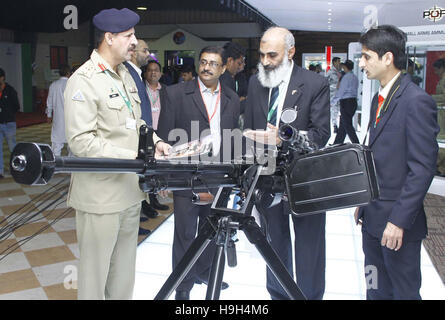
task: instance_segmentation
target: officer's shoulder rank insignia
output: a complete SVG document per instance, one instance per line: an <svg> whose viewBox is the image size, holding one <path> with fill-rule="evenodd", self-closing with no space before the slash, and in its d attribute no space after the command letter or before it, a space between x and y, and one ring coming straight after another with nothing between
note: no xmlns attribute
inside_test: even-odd
<svg viewBox="0 0 445 320"><path fill-rule="evenodd" d="M95 70L93 65L92 62L88 61L88 62L81 66L78 71L80 75L87 76L85 77L91 78Z"/></svg>

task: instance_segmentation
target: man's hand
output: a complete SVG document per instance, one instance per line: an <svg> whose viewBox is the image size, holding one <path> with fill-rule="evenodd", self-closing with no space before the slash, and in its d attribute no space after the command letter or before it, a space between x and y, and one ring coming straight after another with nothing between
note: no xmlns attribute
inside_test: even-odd
<svg viewBox="0 0 445 320"><path fill-rule="evenodd" d="M278 145L282 142L281 141L278 136L278 132L277 127L273 126L272 124L268 123L267 125L267 129L265 130L245 130L243 133L244 136L250 139L263 144L270 145Z"/></svg>
<svg viewBox="0 0 445 320"><path fill-rule="evenodd" d="M171 146L163 141L159 141L156 145L155 154L155 158L158 159L163 159L164 157L169 155L169 151L171 147Z"/></svg>
<svg viewBox="0 0 445 320"><path fill-rule="evenodd" d="M383 236L381 242L381 246L385 246L389 249L397 251L401 248L402 244L403 234L403 228L399 228L399 227L387 221L387 225L383 233Z"/></svg>
<svg viewBox="0 0 445 320"><path fill-rule="evenodd" d="M362 225L362 219L361 221L358 217L360 207L357 207L354 213L354 218L356 225Z"/></svg>
<svg viewBox="0 0 445 320"><path fill-rule="evenodd" d="M272 136L272 139L275 138L275 145L279 145L281 144L281 140L278 136L278 128L275 126L269 123L267 123L267 131L269 131Z"/></svg>

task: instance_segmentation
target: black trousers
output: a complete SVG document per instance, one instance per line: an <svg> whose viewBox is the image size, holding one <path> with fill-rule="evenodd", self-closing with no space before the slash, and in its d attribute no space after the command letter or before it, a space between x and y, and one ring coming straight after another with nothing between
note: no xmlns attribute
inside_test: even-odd
<svg viewBox="0 0 445 320"><path fill-rule="evenodd" d="M365 276L367 283L367 300L420 300L421 274L421 269L420 265L421 261L420 255L421 249L421 240L408 242L403 242L402 247L397 251L391 250L386 247L382 247L380 243L381 239L375 237L362 229L363 251L365 255Z"/></svg>
<svg viewBox="0 0 445 320"><path fill-rule="evenodd" d="M352 119L356 111L357 107L357 98L349 98L340 100L340 125L335 139L334 144L339 144L343 143L347 133L352 143L360 143L352 123Z"/></svg>
<svg viewBox="0 0 445 320"><path fill-rule="evenodd" d="M196 205L191 202L191 197L178 196L174 194L173 198L174 202L174 233L172 262L174 269L197 236L197 231L205 221L207 216L211 214L211 205ZM208 280L209 273L216 248L214 240L212 240L181 283L176 290L190 291L196 280Z"/></svg>
<svg viewBox="0 0 445 320"><path fill-rule="evenodd" d="M322 213L303 217L296 217L292 216L295 235L295 259L296 277L297 283L307 299L314 300L322 300L325 288L325 257L326 253L325 246L325 232L326 214ZM275 251L291 275L293 276L292 245L291 243L289 219L290 208L287 202L282 201L280 204L266 210L262 216L262 227L265 227L268 240ZM268 267L267 270L267 289L273 300L288 300L289 298L286 293Z"/></svg>

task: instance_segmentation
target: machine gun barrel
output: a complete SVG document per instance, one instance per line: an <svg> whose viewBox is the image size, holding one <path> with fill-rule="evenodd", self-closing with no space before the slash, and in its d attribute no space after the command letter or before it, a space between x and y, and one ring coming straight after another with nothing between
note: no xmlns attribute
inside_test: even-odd
<svg viewBox="0 0 445 320"><path fill-rule="evenodd" d="M85 158L67 157L55 157L54 172L102 172L125 173L142 173L144 170L144 161L139 159L132 160L122 159Z"/></svg>
<svg viewBox="0 0 445 320"><path fill-rule="evenodd" d="M154 162L148 163L141 159L133 159L93 158L67 157L55 157L55 172L102 172L125 173L133 173L151 175L149 174L168 173L194 173L217 174L232 174L236 166L228 163L222 163L218 164L201 162L197 163L190 162L184 163L180 161L162 160L155 160Z"/></svg>
<svg viewBox="0 0 445 320"><path fill-rule="evenodd" d="M218 181L223 184L233 184L239 173L240 165L228 163L208 163L195 161L185 163L178 160L156 160L153 158L148 162L141 159L87 158L73 157L55 157L50 147L44 144L30 143L19 143L14 149L11 155L10 168L11 173L16 182L29 185L37 185L46 184L56 172L96 172L119 173L135 173L147 177L148 181L153 176L158 178L163 175L171 175L171 179L162 185L182 189L190 189L190 183L185 181L189 176L196 175L203 175L210 176L206 180L213 179L209 186L218 186ZM202 183L198 181L195 187L199 187Z"/></svg>

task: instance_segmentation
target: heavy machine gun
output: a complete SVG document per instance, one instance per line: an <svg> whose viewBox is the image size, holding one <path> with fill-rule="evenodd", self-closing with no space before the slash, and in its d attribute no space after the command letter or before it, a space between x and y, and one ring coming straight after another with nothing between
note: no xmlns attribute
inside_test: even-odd
<svg viewBox="0 0 445 320"><path fill-rule="evenodd" d="M293 215L308 215L343 208L365 205L378 197L378 187L372 154L368 148L357 144L346 144L320 149L310 140L305 132L298 131L289 124L296 120L292 109L283 111L281 120L284 124L278 130L281 145L259 153L275 160L273 164L246 158L228 163L215 163L177 159L155 159L154 154L154 146L152 142L152 129L141 126L138 156L135 160L117 159L65 157L55 157L48 145L33 143L19 143L11 153L10 172L17 183L35 185L46 184L56 172L89 172L134 173L139 176L139 187L145 192L153 193L164 190L191 190L193 194L192 201L198 204L212 203L212 214L198 232L198 236L154 299L166 299L177 287L211 240L216 239L217 247L208 284L207 299L218 299L221 285L226 253L229 266L236 266L235 239L236 230L242 230L263 256L267 264L292 299L304 299L304 296L285 268L268 242L263 232L249 213L254 203L260 212L281 201L288 201ZM218 188L217 194L203 199L203 193L194 191L205 189L207 195L212 188Z"/></svg>

